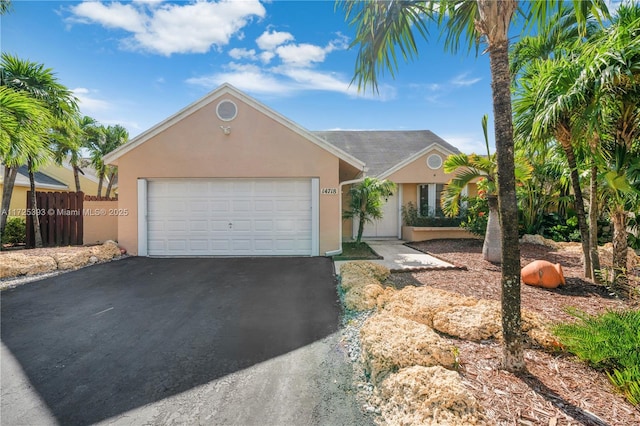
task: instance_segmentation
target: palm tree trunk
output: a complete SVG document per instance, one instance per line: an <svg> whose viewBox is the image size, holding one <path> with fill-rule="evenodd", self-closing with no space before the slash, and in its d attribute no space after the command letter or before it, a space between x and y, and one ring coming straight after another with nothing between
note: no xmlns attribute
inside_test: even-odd
<svg viewBox="0 0 640 426"><path fill-rule="evenodd" d="M613 229L613 259L612 263L613 275L613 285L614 289L626 297L630 297L630 291L627 273L627 252L628 248L626 224L627 214L623 209L618 207L612 214Z"/></svg>
<svg viewBox="0 0 640 426"><path fill-rule="evenodd" d="M109 198L112 188L114 178L116 174L116 168L112 169L109 175L108 180L109 181L107 187L105 195L105 197Z"/></svg>
<svg viewBox="0 0 640 426"><path fill-rule="evenodd" d="M75 165L73 165L74 178L75 182L76 192L80 192L81 190L81 186L79 176L79 167Z"/></svg>
<svg viewBox="0 0 640 426"><path fill-rule="evenodd" d="M32 160L28 158L28 163L30 186L31 208L31 215L33 226L34 231L35 247L39 248L43 247L43 243L38 214L37 200L36 193L34 172L32 170Z"/></svg>
<svg viewBox="0 0 640 426"><path fill-rule="evenodd" d="M487 200L489 207L489 214L482 251L484 259L490 262L497 263L501 263L502 259L502 239L498 206L498 198L494 195L490 195Z"/></svg>
<svg viewBox="0 0 640 426"><path fill-rule="evenodd" d="M584 199L582 193L576 159L570 137L567 130L563 128L562 133L556 137L560 142L567 158L568 163L570 170L570 176L572 187L574 194L576 215L578 220L578 227L580 232L583 255L583 274L585 278L592 278L592 271L590 249L590 242L589 229L587 225L584 207Z"/></svg>
<svg viewBox="0 0 640 426"><path fill-rule="evenodd" d="M521 318L520 250L518 238L518 213L516 196L514 150L508 46L507 34L510 22L517 5L516 1L506 1L478 0L479 13L481 20L479 24L489 40L489 50L492 85L495 137L498 177L498 202L502 235L502 272L501 283L502 293L501 298L503 337L503 368L511 372L521 372L526 370L524 359Z"/></svg>
<svg viewBox="0 0 640 426"><path fill-rule="evenodd" d="M365 220L365 216L362 212L359 216L359 222L357 235L356 242L358 244L360 244L362 238Z"/></svg>
<svg viewBox="0 0 640 426"><path fill-rule="evenodd" d="M2 198L2 202L0 214L0 242L4 233L9 213L11 199L17 173L17 167L10 167L5 164L4 171L3 189ZM2 245L0 243L0 250L2 249Z"/></svg>
<svg viewBox="0 0 640 426"><path fill-rule="evenodd" d="M598 218L597 187L597 174L598 170L594 160L591 165L590 188L589 213L590 256L593 280L597 283L601 282L599 274L600 268L600 264L598 250Z"/></svg>
<svg viewBox="0 0 640 426"><path fill-rule="evenodd" d="M99 179L97 192L97 196L100 197L102 196L102 189L104 178L104 172L100 172L99 175Z"/></svg>

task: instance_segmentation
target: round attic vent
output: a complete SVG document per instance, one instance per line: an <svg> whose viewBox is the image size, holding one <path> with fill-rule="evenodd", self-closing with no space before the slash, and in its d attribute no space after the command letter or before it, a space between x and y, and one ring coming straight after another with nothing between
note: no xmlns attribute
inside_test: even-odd
<svg viewBox="0 0 640 426"><path fill-rule="evenodd" d="M427 163L428 167L434 170L436 170L442 167L443 161L442 157L440 155L436 154L431 154L427 159L426 163Z"/></svg>
<svg viewBox="0 0 640 426"><path fill-rule="evenodd" d="M223 100L219 102L216 108L216 113L219 118L224 121L230 121L237 117L237 107L235 103L230 100Z"/></svg>

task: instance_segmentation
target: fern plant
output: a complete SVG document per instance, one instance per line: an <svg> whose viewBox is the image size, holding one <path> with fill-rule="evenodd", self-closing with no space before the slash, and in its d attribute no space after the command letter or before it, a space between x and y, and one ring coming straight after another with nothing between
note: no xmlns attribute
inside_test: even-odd
<svg viewBox="0 0 640 426"><path fill-rule="evenodd" d="M567 350L590 364L594 368L605 371L610 380L626 397L634 405L640 405L640 310L618 311L610 311L598 316L592 316L577 310L569 310L570 314L578 319L576 323L562 324L555 327L554 332Z"/></svg>

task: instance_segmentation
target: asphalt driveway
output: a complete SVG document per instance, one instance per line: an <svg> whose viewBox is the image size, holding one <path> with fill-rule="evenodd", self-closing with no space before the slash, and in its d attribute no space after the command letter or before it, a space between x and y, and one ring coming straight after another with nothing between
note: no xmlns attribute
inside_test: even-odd
<svg viewBox="0 0 640 426"><path fill-rule="evenodd" d="M123 424L348 425L371 424L358 408L351 385L351 370L339 342L339 308L331 260L324 258L241 258L164 259L130 258L57 276L5 291L1 293L2 383L1 424Z"/></svg>

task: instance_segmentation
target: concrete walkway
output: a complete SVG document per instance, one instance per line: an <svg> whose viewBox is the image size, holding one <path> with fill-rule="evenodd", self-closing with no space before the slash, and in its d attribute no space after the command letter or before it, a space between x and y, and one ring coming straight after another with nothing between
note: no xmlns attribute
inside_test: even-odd
<svg viewBox="0 0 640 426"><path fill-rule="evenodd" d="M371 260L371 262L382 264L394 272L418 270L423 270L433 268L454 268L454 265L451 264L406 246L404 241L392 239L394 240L367 240L366 243L377 253L384 258L377 260ZM349 261L336 261L335 264L336 273L339 274L340 266Z"/></svg>

